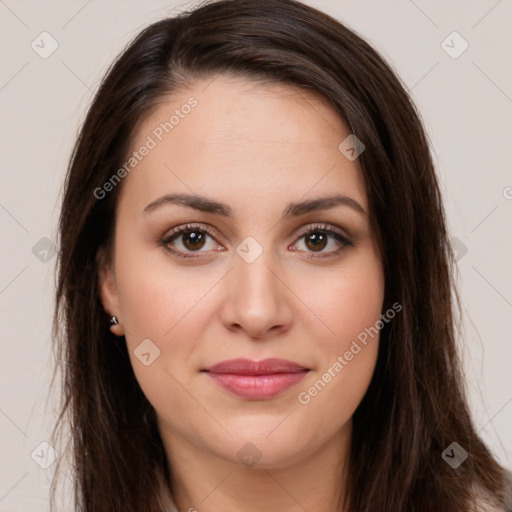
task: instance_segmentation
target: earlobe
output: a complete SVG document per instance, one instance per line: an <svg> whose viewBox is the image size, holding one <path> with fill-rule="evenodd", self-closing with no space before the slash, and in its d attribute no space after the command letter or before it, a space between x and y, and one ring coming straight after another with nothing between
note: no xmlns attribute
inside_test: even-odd
<svg viewBox="0 0 512 512"><path fill-rule="evenodd" d="M105 311L110 317L108 325L112 333L118 336L124 335L119 308L118 293L114 270L111 261L105 254L104 248L100 248L96 256L98 281L98 288L101 302ZM111 321L114 316L116 318L116 322Z"/></svg>
<svg viewBox="0 0 512 512"><path fill-rule="evenodd" d="M120 323L119 322L116 316L112 316L109 320L108 324L110 329L112 333L118 336L123 336L124 334L124 330Z"/></svg>

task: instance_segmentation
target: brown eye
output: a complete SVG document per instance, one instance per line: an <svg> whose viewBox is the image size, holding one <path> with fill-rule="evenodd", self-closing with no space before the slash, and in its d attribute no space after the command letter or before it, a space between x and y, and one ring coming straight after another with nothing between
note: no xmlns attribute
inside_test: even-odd
<svg viewBox="0 0 512 512"><path fill-rule="evenodd" d="M309 258L321 258L335 256L345 249L355 245L344 235L336 230L335 227L329 228L331 226L324 224L318 225L310 226L299 233L299 238L295 245L299 246L303 243L306 248L297 248L309 254Z"/></svg>
<svg viewBox="0 0 512 512"><path fill-rule="evenodd" d="M327 234L316 231L306 235L305 234L306 246L314 252L318 251L322 251L326 247L327 243Z"/></svg>
<svg viewBox="0 0 512 512"><path fill-rule="evenodd" d="M198 230L194 230L192 231L186 231L177 236L182 236L182 242L185 247L189 250L194 251L203 248L205 242L205 238L204 234Z"/></svg>
<svg viewBox="0 0 512 512"><path fill-rule="evenodd" d="M170 233L162 238L160 242L167 250L179 256L186 258L199 257L214 250L221 250L222 246L215 241L214 234L210 230L205 227L201 227L192 225L183 225L172 229Z"/></svg>

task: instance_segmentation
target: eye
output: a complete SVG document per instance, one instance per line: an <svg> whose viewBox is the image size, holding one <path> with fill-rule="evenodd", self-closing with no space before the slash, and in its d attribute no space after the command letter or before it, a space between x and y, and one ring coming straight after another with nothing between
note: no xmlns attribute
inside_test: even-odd
<svg viewBox="0 0 512 512"><path fill-rule="evenodd" d="M324 224L318 224L313 226L309 226L300 232L299 237L299 241L304 241L305 251L313 254L306 257L311 258L320 258L329 257L338 254L344 249L354 245L344 234L339 231L335 227ZM331 246L331 250L324 250L325 248ZM320 256L315 256L314 254L321 254Z"/></svg>
<svg viewBox="0 0 512 512"><path fill-rule="evenodd" d="M208 227L201 227L194 225L188 224L174 228L161 240L161 244L165 246L170 251L184 257L196 257L186 253L195 252L207 252L213 249L221 250L220 244L216 243L210 243L210 248L208 249L207 239L210 238L213 242L214 233ZM206 247L206 250L200 250Z"/></svg>
<svg viewBox="0 0 512 512"><path fill-rule="evenodd" d="M200 257L201 253L224 250L222 246L215 241L215 232L207 226L188 224L174 228L159 241L166 249L180 257L187 258ZM317 224L312 226L308 226L299 232L299 240L291 247L293 252L299 250L311 253L307 258L319 258L330 257L340 253L344 249L354 245L338 228L324 224ZM294 246L303 240L305 249L298 249ZM210 247L208 247L208 239L210 239ZM331 246L330 251L326 249ZM196 255L192 253L200 253Z"/></svg>

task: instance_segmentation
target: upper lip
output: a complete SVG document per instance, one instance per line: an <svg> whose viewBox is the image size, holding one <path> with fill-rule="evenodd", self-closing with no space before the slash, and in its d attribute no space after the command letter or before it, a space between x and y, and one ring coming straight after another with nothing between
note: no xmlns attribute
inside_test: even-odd
<svg viewBox="0 0 512 512"><path fill-rule="evenodd" d="M277 358L270 358L259 361L254 361L243 358L238 358L224 361L202 370L213 373L228 374L251 375L266 375L280 373L294 373L309 370L297 363Z"/></svg>

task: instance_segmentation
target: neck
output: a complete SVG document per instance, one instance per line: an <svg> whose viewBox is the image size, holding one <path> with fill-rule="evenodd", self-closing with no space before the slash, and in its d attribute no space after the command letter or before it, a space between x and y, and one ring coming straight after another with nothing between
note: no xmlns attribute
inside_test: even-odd
<svg viewBox="0 0 512 512"><path fill-rule="evenodd" d="M313 453L305 455L292 464L284 466L276 463L264 468L254 466L249 468L233 460L227 460L212 452L208 452L190 444L182 437L161 427L162 438L169 463L174 500L180 511L193 512L235 511L254 512L262 510L279 510L283 512L304 512L304 510L320 512L344 512L343 503L346 491L346 485L352 428L350 422Z"/></svg>

